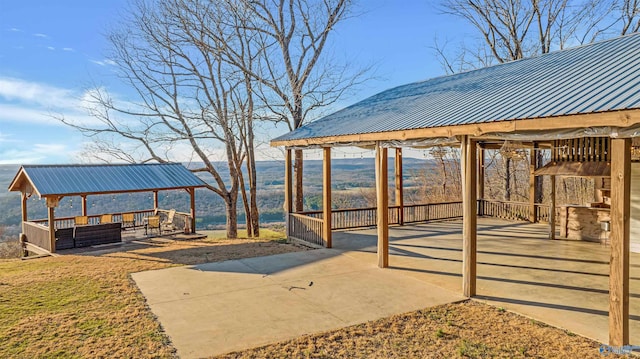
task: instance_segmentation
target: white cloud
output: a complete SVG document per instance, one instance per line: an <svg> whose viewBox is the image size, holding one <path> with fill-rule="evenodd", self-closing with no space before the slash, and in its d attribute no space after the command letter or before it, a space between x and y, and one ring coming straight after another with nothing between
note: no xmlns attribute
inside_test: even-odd
<svg viewBox="0 0 640 359"><path fill-rule="evenodd" d="M21 106L0 103L0 122L24 123L43 124L50 125L55 124L55 120L50 117L45 110L37 108L32 108Z"/></svg>
<svg viewBox="0 0 640 359"><path fill-rule="evenodd" d="M55 48L51 46L48 46L47 49L52 50L52 51L56 49Z"/></svg>
<svg viewBox="0 0 640 359"><path fill-rule="evenodd" d="M65 163L69 162L74 154L74 152L69 149L67 145L58 143L39 143L32 145L27 145L23 147L14 147L4 149L0 146L0 164L18 164L51 163Z"/></svg>
<svg viewBox="0 0 640 359"><path fill-rule="evenodd" d="M45 154L56 153L62 153L66 152L67 147L65 144L51 143L49 144L35 144L34 147L34 153L41 153Z"/></svg>
<svg viewBox="0 0 640 359"><path fill-rule="evenodd" d="M13 27L13 28L8 29L8 31L15 32L23 32L23 30Z"/></svg>
<svg viewBox="0 0 640 359"><path fill-rule="evenodd" d="M74 52L76 51L72 48L68 47L65 47L61 49L64 51L70 52Z"/></svg>
<svg viewBox="0 0 640 359"><path fill-rule="evenodd" d="M115 66L116 64L116 62L110 59L96 60L89 59L91 60L89 61L100 66Z"/></svg>
<svg viewBox="0 0 640 359"><path fill-rule="evenodd" d="M0 99L4 99L10 101L27 102L41 106L49 106L64 107L71 106L77 102L73 97L73 91L36 82L32 82L16 78L0 77Z"/></svg>
<svg viewBox="0 0 640 359"><path fill-rule="evenodd" d="M29 123L49 125L64 125L54 117L62 116L73 123L90 124L95 124L97 120L88 114L87 107L86 93L81 93L71 90L40 83L11 78L0 78L0 122L6 122Z"/></svg>
<svg viewBox="0 0 640 359"><path fill-rule="evenodd" d="M33 36L43 38L49 38L49 36L45 34L41 33L34 33Z"/></svg>
<svg viewBox="0 0 640 359"><path fill-rule="evenodd" d="M37 163L46 157L41 155L36 155L18 150L12 149L4 151L0 150L0 165L9 164L28 164Z"/></svg>
<svg viewBox="0 0 640 359"><path fill-rule="evenodd" d="M11 135L0 132L0 143L15 142L15 140L12 140L11 137L12 137Z"/></svg>

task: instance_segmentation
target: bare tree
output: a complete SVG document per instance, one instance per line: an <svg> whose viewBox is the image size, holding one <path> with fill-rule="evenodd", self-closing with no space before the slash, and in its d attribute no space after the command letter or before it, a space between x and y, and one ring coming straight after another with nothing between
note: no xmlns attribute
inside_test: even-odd
<svg viewBox="0 0 640 359"><path fill-rule="evenodd" d="M318 109L331 105L347 91L360 82L368 69L354 69L350 64L328 59L322 56L329 38L337 24L348 18L351 0L226 0L234 4L239 14L243 14L247 22L243 25L254 33L254 46L262 51L256 67L249 69L240 64L245 72L251 74L259 86L255 89L262 103L268 110L268 117L273 121L286 123L290 131L294 130L313 118ZM296 150L294 167L295 187L295 211L302 211L304 206L303 187L303 156L301 150Z"/></svg>
<svg viewBox="0 0 640 359"><path fill-rule="evenodd" d="M640 30L640 0L441 0L440 5L443 13L455 16L472 25L480 36L481 41L490 52L494 61L501 63L548 52L555 48L562 49L569 44L582 44L617 35L623 35ZM474 58L469 54L463 56L459 54L451 55L436 40L434 48L436 54L441 60L445 71L450 72L458 66L464 65L464 70L486 65L486 61L465 61L461 63L460 59ZM486 53L479 48L470 47L465 43L458 52L475 54L477 59L486 59Z"/></svg>
<svg viewBox="0 0 640 359"><path fill-rule="evenodd" d="M211 50L220 48L215 38L209 38L201 29L221 20L211 15L224 15L207 9L208 3L195 1L167 0L151 1L139 0L133 3L131 17L124 21L120 28L108 35L113 51L112 57L118 66L120 76L129 87L134 90L136 101L123 103L113 98L102 88L95 89L88 100L91 113L99 124L74 123L63 118L61 120L96 140L92 146L98 157L109 156L132 162L166 162L170 156L184 151L203 165L191 171L208 173L213 178L206 186L223 199L226 207L228 238L237 238L237 208L240 166L247 153L246 145L238 136L239 126L247 116L248 92L244 77L222 60L219 53ZM220 152L220 163L214 160L216 152ZM226 180L223 171L227 173Z"/></svg>

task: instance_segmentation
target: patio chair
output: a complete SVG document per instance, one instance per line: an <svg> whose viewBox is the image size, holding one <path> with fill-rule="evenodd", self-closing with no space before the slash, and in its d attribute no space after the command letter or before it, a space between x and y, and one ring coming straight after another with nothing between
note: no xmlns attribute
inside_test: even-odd
<svg viewBox="0 0 640 359"><path fill-rule="evenodd" d="M88 225L88 217L86 216L76 216L74 219L74 223L76 226L81 225Z"/></svg>
<svg viewBox="0 0 640 359"><path fill-rule="evenodd" d="M110 214L102 214L100 218L100 224L108 223L112 223L112 215Z"/></svg>
<svg viewBox="0 0 640 359"><path fill-rule="evenodd" d="M145 229L145 235L149 235L147 234L150 233L153 228L157 229L159 234L162 232L160 218L159 216L150 216L146 218Z"/></svg>
<svg viewBox="0 0 640 359"><path fill-rule="evenodd" d="M166 220L162 222L162 226L161 230L168 231L174 231L176 228L173 222L175 217L176 211L175 209L171 209L168 214Z"/></svg>
<svg viewBox="0 0 640 359"><path fill-rule="evenodd" d="M135 229L135 225L136 226L134 213L123 213L122 216L122 229L132 228Z"/></svg>

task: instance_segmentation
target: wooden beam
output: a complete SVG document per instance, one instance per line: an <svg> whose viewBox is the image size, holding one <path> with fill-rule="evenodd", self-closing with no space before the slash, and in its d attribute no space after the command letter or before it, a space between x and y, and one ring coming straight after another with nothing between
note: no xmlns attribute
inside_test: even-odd
<svg viewBox="0 0 640 359"><path fill-rule="evenodd" d="M611 221L610 244L609 306L609 345L614 346L629 345L629 263L630 241L630 177L631 172L630 159L630 154L631 139L620 139L614 138L611 142L611 204L610 213Z"/></svg>
<svg viewBox="0 0 640 359"><path fill-rule="evenodd" d="M326 146L323 150L323 222L324 220L323 229L323 236L326 248L332 248L332 232L331 189L331 148Z"/></svg>
<svg viewBox="0 0 640 359"><path fill-rule="evenodd" d="M480 146L478 154L478 163L477 167L478 171L478 180L477 195L479 199L485 199L485 188L484 184L485 180L485 149ZM482 213L479 214L482 215Z"/></svg>
<svg viewBox="0 0 640 359"><path fill-rule="evenodd" d="M377 230L378 240L377 245L378 267L385 268L389 266L389 242L388 219L388 155L387 148L383 148L378 143L376 146L376 161L375 165L376 185L377 211Z"/></svg>
<svg viewBox="0 0 640 359"><path fill-rule="evenodd" d="M25 249L30 252L37 253L35 254L39 256L38 259L42 256L51 256L58 257L59 255L51 252L46 249L40 247L31 243L25 241L24 245ZM24 260L28 258L30 259L33 256L28 256L30 257L23 257L22 259Z"/></svg>
<svg viewBox="0 0 640 359"><path fill-rule="evenodd" d="M21 209L22 229L22 233L26 232L25 231L24 226L24 222L28 222L28 214L27 210L28 200L28 196L26 192L21 192Z"/></svg>
<svg viewBox="0 0 640 359"><path fill-rule="evenodd" d="M529 150L530 157L529 172L529 205L530 209L529 218L529 222L533 223L537 222L536 205L535 207L536 195L536 180L535 171L537 167L537 155L536 151L537 147L534 142L534 147Z"/></svg>
<svg viewBox="0 0 640 359"><path fill-rule="evenodd" d="M551 201L549 211L549 227L550 225L549 239L554 240L556 239L556 177L552 175L550 178L550 197Z"/></svg>
<svg viewBox="0 0 640 359"><path fill-rule="evenodd" d="M49 251L54 254L56 250L55 227L55 208L59 203L60 197L46 197L46 203L48 210L48 216L49 238L49 247L50 245Z"/></svg>
<svg viewBox="0 0 640 359"><path fill-rule="evenodd" d="M154 211L158 211L157 210L159 207L159 200L158 191L153 191L153 203Z"/></svg>
<svg viewBox="0 0 640 359"><path fill-rule="evenodd" d="M292 201L293 196L292 179L292 149L285 149L285 161L284 184L285 193L284 204L284 210L288 220L288 214L292 213L293 206Z"/></svg>
<svg viewBox="0 0 640 359"><path fill-rule="evenodd" d="M195 199L195 188L189 188L188 191L189 191L190 199L190 205L191 225L190 232L192 233L196 233L196 220Z"/></svg>
<svg viewBox="0 0 640 359"><path fill-rule="evenodd" d="M426 138L459 136L463 135L478 136L490 133L542 130L550 131L580 127L593 127L608 126L627 127L640 123L640 109L614 111L597 113L560 116L522 120L497 121L484 123L405 130L348 135L334 136L292 140L272 141L270 146L300 146L333 144L343 142L343 143L400 140L406 140Z"/></svg>
<svg viewBox="0 0 640 359"><path fill-rule="evenodd" d="M86 195L82 195L81 198L81 211L83 216L87 216L87 197Z"/></svg>
<svg viewBox="0 0 640 359"><path fill-rule="evenodd" d="M476 142L467 136L463 136L461 148L461 164L463 184L463 271L463 295L467 297L471 297L476 295L476 277L477 255L477 175Z"/></svg>
<svg viewBox="0 0 640 359"><path fill-rule="evenodd" d="M403 173L402 152L402 148L395 148L395 160L394 164L395 170L395 205L399 207L398 212L398 224L403 226L404 222L404 208L403 185Z"/></svg>

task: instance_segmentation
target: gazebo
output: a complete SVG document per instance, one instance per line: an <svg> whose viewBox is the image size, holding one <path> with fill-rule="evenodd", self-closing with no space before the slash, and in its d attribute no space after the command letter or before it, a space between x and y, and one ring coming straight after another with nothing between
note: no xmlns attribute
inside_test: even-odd
<svg viewBox="0 0 640 359"><path fill-rule="evenodd" d="M630 177L631 171L632 139L640 135L640 33L467 72L404 85L384 91L275 139L270 144L286 147L285 202L288 236L315 241L326 247L332 247L332 229L343 228L344 219L331 210L331 148L342 146L374 147L376 155L375 163L377 204L378 267L389 267L389 222L404 224L409 213L402 199L402 147L425 147L443 144L460 147L463 191L460 215L463 220L462 242L463 254L463 294L468 297L476 296L477 216L483 212L483 191L484 149L503 147L506 141L534 151L544 148L551 152L552 162L543 168L533 159L531 163L530 204L522 213L532 221L543 214L550 223L550 238L555 237L555 196L546 212L534 201L536 188L533 184L537 175L549 175L553 184L557 175L597 176L606 179L605 196L609 198L609 222L606 227L610 234L609 343L616 346L629 344ZM322 148L323 154L323 211L316 214L292 213L292 149ZM396 206L388 206L388 148L395 149L396 179Z"/></svg>
<svg viewBox="0 0 640 359"><path fill-rule="evenodd" d="M23 165L15 176L8 189L12 191L21 192L22 220L22 239L27 247L39 252L52 253L56 252L56 241L65 235L62 230L76 226L73 218L56 218L55 210L62 198L70 196L81 196L81 215L87 218L87 196L141 192L153 192L154 209L128 213L141 224L144 216L158 212L158 191L185 189L190 197L190 212L184 216L189 219L185 224L189 231L195 234L195 189L205 186L204 182L180 163L165 163L161 164L120 164L98 165ZM107 237L115 233L118 240L123 218L123 213L111 216L117 223L97 223L98 216L89 216L89 221L81 225L92 226L95 228L83 227L89 236ZM48 210L48 217L46 221L30 221L27 215L28 198L34 195L45 199Z"/></svg>

